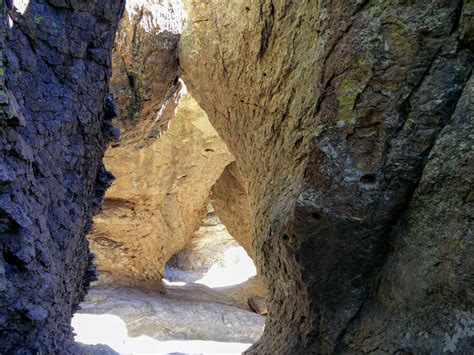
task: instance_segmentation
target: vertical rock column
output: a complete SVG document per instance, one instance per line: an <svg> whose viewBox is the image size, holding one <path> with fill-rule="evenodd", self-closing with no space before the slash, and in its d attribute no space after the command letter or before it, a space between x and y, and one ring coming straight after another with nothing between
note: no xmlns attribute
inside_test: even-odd
<svg viewBox="0 0 474 355"><path fill-rule="evenodd" d="M245 2L187 1L189 19L180 44L180 64L184 81L234 155L247 184L253 216L253 242L259 267L266 278L270 297L269 314L264 336L250 353L324 353L380 350L390 352L420 350L430 352L443 347L444 336L438 330L448 316L439 313L428 322L412 322L405 330L410 341L401 341L398 329L378 329L367 335L365 325L375 318L400 319L396 309L384 306L374 297L380 270L389 251L392 231L410 200L422 174L426 160L441 131L450 120L472 70L473 54L469 33L472 5L469 1L322 1L288 1L255 0ZM405 317L416 317L413 309L426 310L427 299L419 298ZM371 337L372 347L362 350L367 336ZM447 336L456 337L456 328L450 327ZM465 312L467 305L455 303ZM406 300L411 294L405 293L400 297ZM469 340L465 335L459 345Z"/></svg>
<svg viewBox="0 0 474 355"><path fill-rule="evenodd" d="M111 74L111 51L118 21L123 11L124 1L104 0L82 2L65 0L32 0L23 16L9 8L13 23L12 29L8 25L5 2L1 3L1 41L0 99L2 107L0 123L0 353L67 353L72 343L70 320L75 309L82 299L94 274L85 236L90 227L93 211L100 205L102 196L111 179L101 163L106 141L115 134L110 122L115 113L113 102L108 95L108 80Z"/></svg>

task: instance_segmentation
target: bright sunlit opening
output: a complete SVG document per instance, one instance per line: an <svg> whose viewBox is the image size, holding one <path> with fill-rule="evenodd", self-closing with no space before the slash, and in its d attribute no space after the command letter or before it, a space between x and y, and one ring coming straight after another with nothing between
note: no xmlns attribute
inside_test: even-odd
<svg viewBox="0 0 474 355"><path fill-rule="evenodd" d="M134 16L140 7L144 6L148 13L152 14L152 16L143 16L140 25L147 30L151 30L152 28L159 27L161 31L166 30L175 33L181 33L182 28L183 28L186 16L181 0L155 1L157 0L127 0L126 7L129 16Z"/></svg>
<svg viewBox="0 0 474 355"><path fill-rule="evenodd" d="M214 264L201 279L197 280L196 282L212 288L224 287L236 285L240 284L246 281L251 277L256 275L256 268L252 260L242 247L232 247L224 252L222 260Z"/></svg>
<svg viewBox="0 0 474 355"><path fill-rule="evenodd" d="M246 350L252 344L240 343L231 343L211 341L184 340L174 341L159 341L148 336L129 337L125 322L117 316L109 315L76 314L72 320L72 325L76 334L75 339L78 342L91 345L104 344L121 354L151 354L182 353L219 354L240 354Z"/></svg>
<svg viewBox="0 0 474 355"><path fill-rule="evenodd" d="M29 0L14 0L13 3L13 4L17 9L19 12L23 14L27 7L29 3Z"/></svg>

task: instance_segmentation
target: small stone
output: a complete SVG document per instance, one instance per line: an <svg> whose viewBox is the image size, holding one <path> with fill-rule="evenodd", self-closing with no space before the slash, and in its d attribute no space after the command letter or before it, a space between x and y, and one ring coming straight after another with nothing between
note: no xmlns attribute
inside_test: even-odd
<svg viewBox="0 0 474 355"><path fill-rule="evenodd" d="M3 163L0 163L0 183L3 183L12 182L15 180L16 176L15 172L8 166Z"/></svg>

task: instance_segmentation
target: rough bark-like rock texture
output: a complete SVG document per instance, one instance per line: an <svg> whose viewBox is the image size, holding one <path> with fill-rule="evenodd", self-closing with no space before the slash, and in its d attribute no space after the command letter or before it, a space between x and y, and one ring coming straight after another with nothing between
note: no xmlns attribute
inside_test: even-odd
<svg viewBox="0 0 474 355"><path fill-rule="evenodd" d="M103 0L82 2L65 0L32 0L23 16L9 8L14 21L13 28L8 27L5 10L10 1L0 3L1 27L0 103L2 107L0 122L0 352L5 354L60 353L77 352L72 347L70 320L75 309L84 296L90 280L95 275L85 235L89 231L93 211L99 207L104 190L110 181L110 176L102 166L101 161L106 142L115 133L111 129L111 120L115 112L112 100L108 95L108 80L111 74L111 50L118 21L123 11L124 1Z"/></svg>
<svg viewBox="0 0 474 355"><path fill-rule="evenodd" d="M264 336L250 352L272 354L389 352L394 353L465 351L472 345L472 305L462 290L473 290L467 260L472 248L471 183L463 173L472 174L466 155L472 146L467 128L472 119L472 82L467 82L472 70L472 2L439 0L423 1L288 1L256 0L244 2L189 1L187 5L190 18L180 44L180 62L184 81L234 155L248 187L252 212L254 246L259 267L266 279L270 293L269 315ZM423 266L421 270L414 269L419 259Z"/></svg>
<svg viewBox="0 0 474 355"><path fill-rule="evenodd" d="M351 325L351 338L344 343L344 350L354 352L354 344L366 352L392 352L396 350L390 343L395 334L396 343L411 353L422 353L429 349L435 353L471 353L474 346L474 324L473 315L474 303L472 271L474 267L473 252L474 229L473 223L474 183L474 80L471 74L449 124L445 126L431 151L420 181L408 207L393 230L391 251L381 274L379 285L375 298L361 318ZM428 328L432 336L426 334ZM357 327L363 331L357 332ZM379 333L377 337L371 335Z"/></svg>
<svg viewBox="0 0 474 355"><path fill-rule="evenodd" d="M234 159L208 120L207 116L189 94L184 94L178 101L176 112L170 121L168 130L158 138L135 140L147 129L147 121L137 123L128 133L130 139L122 138L119 145L107 151L104 160L105 164L114 174L116 178L111 188L107 191L102 212L96 216L93 231L89 238L92 250L97 254L96 263L101 274L110 275L116 281L130 285L137 285L160 289L165 264L175 253L184 248L206 214L205 207L210 190L226 166Z"/></svg>

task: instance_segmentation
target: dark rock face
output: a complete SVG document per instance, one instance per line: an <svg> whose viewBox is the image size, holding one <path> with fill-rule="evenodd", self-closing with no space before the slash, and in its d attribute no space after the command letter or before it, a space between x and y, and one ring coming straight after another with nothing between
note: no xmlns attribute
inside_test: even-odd
<svg viewBox="0 0 474 355"><path fill-rule="evenodd" d="M93 210L97 208L111 177L104 169L101 162L106 142L117 134L111 127L114 110L108 92L108 80L111 74L111 50L118 21L123 11L124 1L114 0L80 1L64 0L32 0L24 16L13 13L14 25L9 30L4 5L0 6L2 16L0 24L4 35L1 40L2 58L0 73L1 96L0 143L0 353L63 353L80 351L72 348L72 336L70 321L73 312L83 298L90 280L95 274L85 235L90 227Z"/></svg>
<svg viewBox="0 0 474 355"><path fill-rule="evenodd" d="M467 257L472 253L472 132L472 70L472 1L454 1L308 2L257 0L247 4L222 4L211 1L189 2L189 27L181 37L180 60L184 80L234 155L248 185L253 217L253 241L259 266L267 281L270 296L266 332L250 352L258 354L345 353L378 353L463 352L473 346L472 279Z"/></svg>
<svg viewBox="0 0 474 355"><path fill-rule="evenodd" d="M391 231L391 245L387 260L380 275L373 299L365 306L360 318L354 319L348 329L348 335L342 348L347 352L354 352L358 347L365 352L378 351L393 352L397 349L389 344L394 341L401 348L414 354L426 352L427 348L433 353L471 353L474 347L474 324L472 311L474 306L472 270L474 266L472 257L474 230L473 226L474 146L474 79L471 74L449 122L440 133L429 155L420 180L408 205ZM429 328L431 335L426 333Z"/></svg>
<svg viewBox="0 0 474 355"><path fill-rule="evenodd" d="M132 13L125 13L119 27L113 53L113 75L110 82L111 86L111 91L115 93L116 99L122 113L117 123L127 131L135 126L139 122L156 120L157 113L171 101L174 95L179 92L181 86L178 81L178 73L177 47L180 37L178 30L172 32L162 28L167 23L161 19L157 18L148 10L146 5L136 6ZM157 128L160 132L165 130L169 121L161 119ZM149 26L144 26L145 22Z"/></svg>

